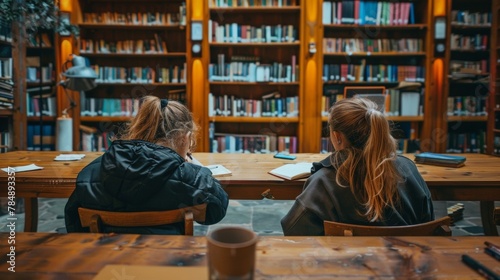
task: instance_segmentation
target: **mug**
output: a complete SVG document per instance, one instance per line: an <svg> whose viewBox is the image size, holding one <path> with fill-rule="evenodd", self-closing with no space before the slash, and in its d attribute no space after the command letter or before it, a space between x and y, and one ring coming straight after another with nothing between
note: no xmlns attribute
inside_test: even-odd
<svg viewBox="0 0 500 280"><path fill-rule="evenodd" d="M241 227L222 227L211 231L207 235L208 262L209 272L209 280L250 280L254 278L255 264L256 260L256 245L258 238L256 233L248 229Z"/></svg>

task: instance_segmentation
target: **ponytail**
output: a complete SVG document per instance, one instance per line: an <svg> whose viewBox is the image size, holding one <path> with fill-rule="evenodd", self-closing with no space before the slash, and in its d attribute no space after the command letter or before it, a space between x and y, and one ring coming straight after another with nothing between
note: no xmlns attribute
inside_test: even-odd
<svg viewBox="0 0 500 280"><path fill-rule="evenodd" d="M336 181L340 186L349 187L359 203L365 206L363 214L370 222L382 220L385 207L394 205L397 200L397 186L400 176L394 164L396 157L396 140L391 136L389 124L384 115L376 109L376 104L366 99L360 98L349 98L338 101L331 109L328 122L330 130L340 132L348 142L345 148L332 154L331 160L334 167L337 171L336 176Z"/></svg>

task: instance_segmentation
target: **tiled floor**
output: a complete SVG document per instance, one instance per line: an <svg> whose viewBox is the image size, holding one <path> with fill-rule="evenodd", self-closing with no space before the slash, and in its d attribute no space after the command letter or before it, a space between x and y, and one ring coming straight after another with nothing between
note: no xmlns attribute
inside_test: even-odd
<svg viewBox="0 0 500 280"><path fill-rule="evenodd" d="M231 200L226 217L218 224L209 226L195 225L195 235L204 235L212 228L227 225L240 225L252 229L260 235L283 235L280 223L280 219L286 214L294 201L265 200ZM38 232L58 232L62 233L66 232L64 222L64 209L67 199L44 198L39 200L39 221ZM479 211L479 202L462 202L464 205L464 219L459 221L452 227L453 236L468 235L483 235ZM436 201L434 204L436 217L440 217L447 214L446 208L458 202L450 202ZM16 227L16 231L23 231L24 214L16 214L17 220ZM7 215L0 216L0 231L8 231L7 225L8 225ZM498 202L496 206L500 206Z"/></svg>

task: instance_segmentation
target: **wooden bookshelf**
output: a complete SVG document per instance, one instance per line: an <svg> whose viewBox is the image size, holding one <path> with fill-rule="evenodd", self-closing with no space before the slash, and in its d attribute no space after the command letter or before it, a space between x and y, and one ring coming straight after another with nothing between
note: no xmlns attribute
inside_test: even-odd
<svg viewBox="0 0 500 280"><path fill-rule="evenodd" d="M443 95L441 99L444 103L439 107L444 117L436 120L443 123L437 125L447 137L438 142L436 148L436 152L476 152L485 153L487 145L487 126L488 114L486 110L490 88L490 81L489 77L491 69L490 64L490 47L492 23L491 18L492 0L467 1L461 0L452 0L447 3L448 24L447 33L447 44L444 59L444 70L445 75Z"/></svg>
<svg viewBox="0 0 500 280"><path fill-rule="evenodd" d="M187 36L186 13L191 1L176 0L167 2L155 0L130 0L124 6L123 1L115 0L96 1L92 0L80 0L74 8L75 20L80 29L80 39L75 43L78 54L86 58L99 76L96 81L97 87L78 96L76 112L73 116L76 142L74 149L97 149L98 145L93 146L87 143L89 138L94 137L93 133L79 130L82 124L96 129L95 136L110 135L117 132L121 124L130 120L137 105L132 102L142 96L151 95L179 101L188 105L187 96L188 62L191 54L187 53Z"/></svg>
<svg viewBox="0 0 500 280"><path fill-rule="evenodd" d="M207 107L212 106L204 116L200 126L210 128L210 133L200 141L202 149L215 152L226 151L241 152L247 149L254 151L253 147L233 147L220 139L226 137L240 139L244 137L253 137L251 144L261 145L260 136L270 134L278 138L289 137L296 139L296 150L288 152L305 152L303 129L304 120L303 111L305 107L303 90L301 85L303 80L302 70L303 65L303 15L306 3L297 1L283 1L283 6L260 6L238 7L236 0L231 7L220 6L220 1L209 1L205 11L208 39L205 46L207 51L203 53L207 60L208 81L203 102ZM274 152L278 151L278 146L269 147L265 146L263 150ZM257 68L270 72L259 77ZM264 96L276 93L268 99ZM255 149L260 152L260 147Z"/></svg>
<svg viewBox="0 0 500 280"><path fill-rule="evenodd" d="M498 86L500 79L500 33L500 3L497 1L492 1L492 22L490 48L491 50L490 55L490 93L488 101L489 102L488 111L486 149L486 153L500 156L500 87Z"/></svg>
<svg viewBox="0 0 500 280"><path fill-rule="evenodd" d="M363 87L382 86L386 88L390 102L386 102L385 110L388 114L388 118L397 130L404 131L406 135L399 142L411 141L418 143L429 136L431 116L427 112L428 103L431 95L429 79L432 56L429 30L431 11L431 1L410 1L403 3L398 3L387 1L375 1L371 3L355 1L322 1L323 29L322 39L323 43L323 99L320 107L322 126L321 152L331 151L327 125L327 119L328 109L337 99L344 98L344 87L349 86ZM401 81L412 82L418 82L420 86L410 90L419 93L420 104L415 104L418 108L415 116L402 115L399 98L403 90L388 90L398 86ZM387 9L392 13L384 13Z"/></svg>

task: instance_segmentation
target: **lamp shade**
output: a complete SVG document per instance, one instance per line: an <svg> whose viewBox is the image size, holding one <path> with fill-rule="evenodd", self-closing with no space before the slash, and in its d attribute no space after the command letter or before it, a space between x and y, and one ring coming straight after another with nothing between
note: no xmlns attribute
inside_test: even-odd
<svg viewBox="0 0 500 280"><path fill-rule="evenodd" d="M67 79L61 81L61 85L66 88L71 90L78 91L86 91L94 88L97 86L95 82L96 78L98 77L94 70L86 65L85 58L81 57L82 56L73 55L72 64L73 66L69 68L61 74Z"/></svg>

